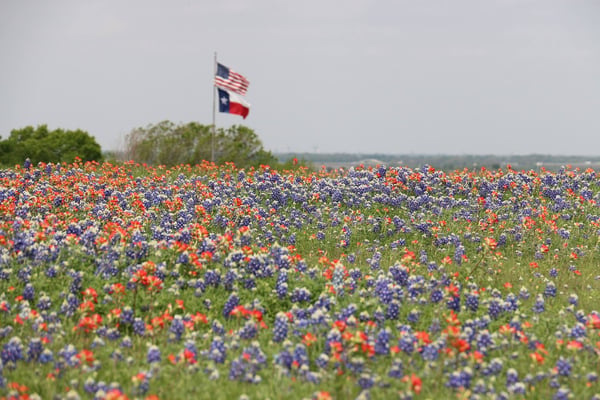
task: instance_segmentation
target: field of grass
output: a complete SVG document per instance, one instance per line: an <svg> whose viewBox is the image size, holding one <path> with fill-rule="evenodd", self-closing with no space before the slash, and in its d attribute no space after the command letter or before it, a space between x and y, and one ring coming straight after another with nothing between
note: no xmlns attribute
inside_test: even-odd
<svg viewBox="0 0 600 400"><path fill-rule="evenodd" d="M253 171L209 164L168 169L130 163L118 164L26 165L0 171L0 398L189 399L443 399L600 399L600 254L600 178L595 171L564 168L557 172L516 171L512 169L439 171L434 168L359 168L341 171L275 171L266 166Z"/></svg>

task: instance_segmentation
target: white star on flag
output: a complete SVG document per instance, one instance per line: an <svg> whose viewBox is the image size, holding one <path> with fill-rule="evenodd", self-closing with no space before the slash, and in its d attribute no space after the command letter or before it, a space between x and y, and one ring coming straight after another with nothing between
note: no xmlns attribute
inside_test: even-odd
<svg viewBox="0 0 600 400"><path fill-rule="evenodd" d="M225 105L227 104L228 100L226 97L221 97L221 103Z"/></svg>

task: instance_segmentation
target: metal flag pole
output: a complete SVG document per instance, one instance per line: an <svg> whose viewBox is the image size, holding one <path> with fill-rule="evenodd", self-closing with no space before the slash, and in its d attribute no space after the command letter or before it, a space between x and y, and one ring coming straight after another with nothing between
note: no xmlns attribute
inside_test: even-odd
<svg viewBox="0 0 600 400"><path fill-rule="evenodd" d="M212 125L211 149L211 162L215 163L215 147L216 125L216 121L215 123L216 115L216 96L217 88L213 83L213 102ZM217 51L214 54L214 71L213 80L217 73Z"/></svg>

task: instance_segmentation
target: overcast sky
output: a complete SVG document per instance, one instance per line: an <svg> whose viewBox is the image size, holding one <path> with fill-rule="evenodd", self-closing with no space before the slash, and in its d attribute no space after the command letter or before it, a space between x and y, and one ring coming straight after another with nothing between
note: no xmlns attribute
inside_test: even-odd
<svg viewBox="0 0 600 400"><path fill-rule="evenodd" d="M346 0L340 1L318 0L289 1L275 0L164 1L98 0L0 0L0 135L6 139L12 129L47 124L49 128L82 129L93 135L104 150L121 148L125 135L134 128L163 121L212 123L214 58L250 79L246 100L252 105L247 119L217 112L216 123L219 128L241 123L255 130L266 149L275 152L327 152L416 154L545 154L600 155L600 0Z"/></svg>

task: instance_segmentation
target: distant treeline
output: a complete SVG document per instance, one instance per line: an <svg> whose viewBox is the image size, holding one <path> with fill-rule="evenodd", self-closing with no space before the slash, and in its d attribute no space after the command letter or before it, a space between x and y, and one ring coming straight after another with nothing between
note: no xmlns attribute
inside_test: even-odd
<svg viewBox="0 0 600 400"><path fill-rule="evenodd" d="M428 165L440 170L449 171L466 168L471 170L483 168L490 169L506 168L509 163L514 170L534 170L538 171L543 168L552 171L556 171L563 167L600 170L600 156L545 155L541 154L519 155L442 155L408 154L350 153L274 153L281 160L288 160L295 157L311 164L316 168L323 166L330 168L348 167L361 165L372 166L379 164L390 166L402 166L412 168L417 168Z"/></svg>

